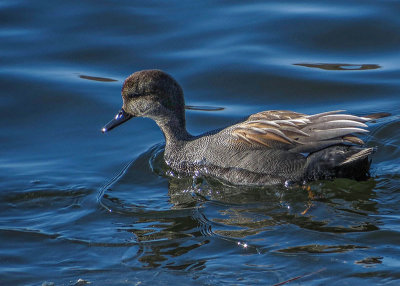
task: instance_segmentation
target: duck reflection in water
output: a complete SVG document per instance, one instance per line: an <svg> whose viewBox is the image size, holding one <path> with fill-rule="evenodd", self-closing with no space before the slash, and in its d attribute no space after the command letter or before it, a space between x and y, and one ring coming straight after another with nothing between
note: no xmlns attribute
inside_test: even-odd
<svg viewBox="0 0 400 286"><path fill-rule="evenodd" d="M128 166L126 170L107 187L108 191L100 200L105 207L119 213L135 222L128 223L124 230L134 235L135 239L139 244L132 248L133 254L126 253L124 264L134 263L136 259L148 267L163 267L173 269L202 269L207 261L202 253L203 246L211 244L217 239L232 245L228 248L238 247L240 242L246 242L246 252L263 252L256 245L266 245L259 240L267 240L271 232L281 232L281 228L294 228L298 231L317 231L321 233L349 233L374 231L378 229L379 219L368 214L378 213L374 189L376 183L374 179L362 182L346 179L336 179L332 181L321 181L309 183L315 198L310 199L306 189L295 185L288 188L280 185L276 186L251 187L230 185L211 177L179 177L171 173L172 169L163 161L163 145L157 145L141 155ZM277 244L274 250L285 253L306 252L318 253L350 251L360 247L356 244L332 245L322 240L318 244L310 245L297 244L288 248ZM153 199L134 195L140 190L158 190L168 201L165 206L154 206ZM302 214L311 202L313 206L308 213ZM169 195L164 193L167 186Z"/></svg>

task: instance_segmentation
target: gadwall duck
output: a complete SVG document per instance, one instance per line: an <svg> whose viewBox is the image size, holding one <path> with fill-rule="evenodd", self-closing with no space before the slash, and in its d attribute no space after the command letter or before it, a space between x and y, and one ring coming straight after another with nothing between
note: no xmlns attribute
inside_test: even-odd
<svg viewBox="0 0 400 286"><path fill-rule="evenodd" d="M125 81L122 88L123 105L117 116L102 129L103 133L134 117L148 117L156 122L164 134L166 142L164 156L166 164L179 173L190 175L200 175L217 177L234 184L247 185L264 185L297 182L344 177L359 180L368 178L370 162L368 157L375 149L360 146L365 143L353 134L368 132L366 122L382 116L374 115L362 117L345 114L341 111L332 111L311 115L288 111L273 110L260 112L252 115L240 123L196 136L189 134L186 129L185 116L185 106L182 88L171 76L161 70L144 70L132 74Z"/></svg>

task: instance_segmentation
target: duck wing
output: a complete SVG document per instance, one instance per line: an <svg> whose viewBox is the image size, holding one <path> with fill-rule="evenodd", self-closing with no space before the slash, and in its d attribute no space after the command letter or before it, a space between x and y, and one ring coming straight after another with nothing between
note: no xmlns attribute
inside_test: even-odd
<svg viewBox="0 0 400 286"><path fill-rule="evenodd" d="M232 126L231 135L242 144L250 144L261 145L268 148L288 150L292 152L305 153L314 152L333 145L344 143L360 145L365 143L354 134L368 132L366 123L373 118L355 116L343 113L343 110L330 111L312 115L308 115L290 111L280 111L272 110L257 113L249 116L247 120L241 123Z"/></svg>

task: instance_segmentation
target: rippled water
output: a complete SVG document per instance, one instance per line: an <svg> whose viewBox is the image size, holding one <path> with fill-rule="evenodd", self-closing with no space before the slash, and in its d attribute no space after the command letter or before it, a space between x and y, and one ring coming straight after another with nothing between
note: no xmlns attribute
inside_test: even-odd
<svg viewBox="0 0 400 286"><path fill-rule="evenodd" d="M3 0L0 4L0 41L1 125L0 143L0 280L2 285L161 285L169 283L180 285L218 285L222 283L237 285L317 285L400 284L400 98L400 3L395 1L221 1L45 1ZM358 115L389 111L391 116L371 124L371 133L364 138L368 146L378 146L378 151L373 155L372 178L364 182L341 180L316 182L306 187L238 188L202 178L180 178L173 176L162 161L163 135L151 120L135 119L106 135L100 134L100 129L121 106L120 89L125 77L136 70L159 67L171 74L182 84L186 97L188 128L194 135L229 124L251 113L269 109L288 109L311 114L341 108Z"/></svg>

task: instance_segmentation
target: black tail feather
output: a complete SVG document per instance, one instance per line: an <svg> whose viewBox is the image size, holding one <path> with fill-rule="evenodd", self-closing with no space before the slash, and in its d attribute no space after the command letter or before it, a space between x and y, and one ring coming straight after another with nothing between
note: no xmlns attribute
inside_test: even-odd
<svg viewBox="0 0 400 286"><path fill-rule="evenodd" d="M374 152L374 148L363 148L354 146L336 145L311 154L307 157L306 172L306 180L331 179L338 177L341 178L348 178L358 180L367 180L370 176L369 171L371 163L371 160L367 157Z"/></svg>

